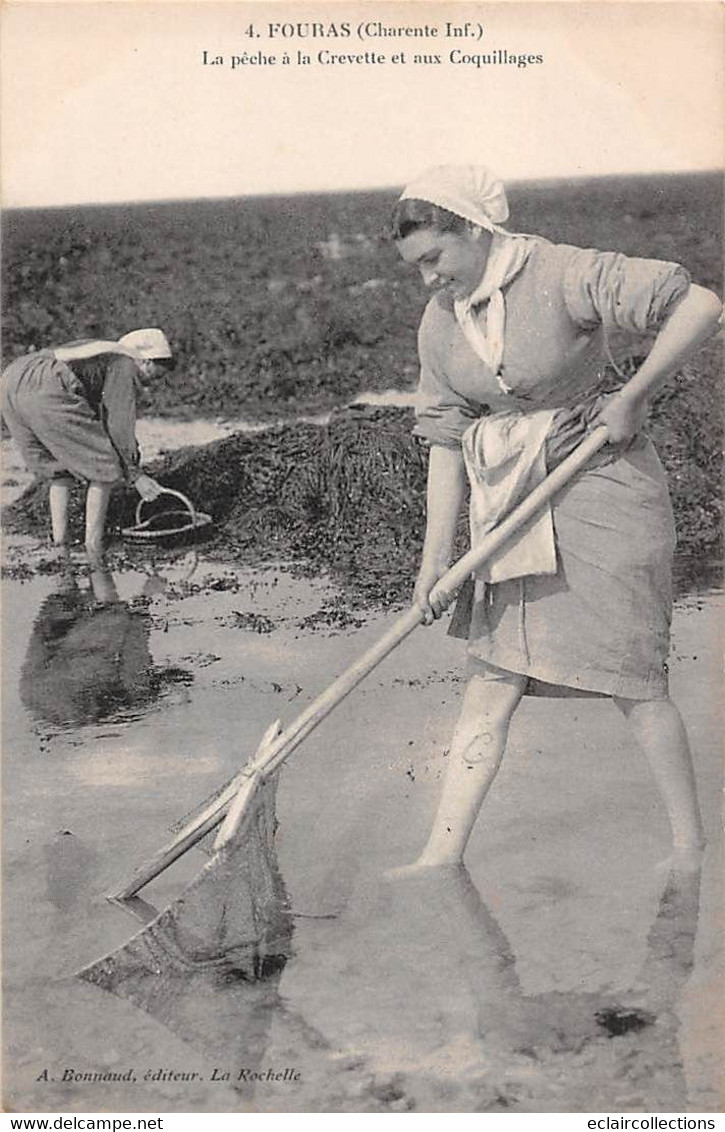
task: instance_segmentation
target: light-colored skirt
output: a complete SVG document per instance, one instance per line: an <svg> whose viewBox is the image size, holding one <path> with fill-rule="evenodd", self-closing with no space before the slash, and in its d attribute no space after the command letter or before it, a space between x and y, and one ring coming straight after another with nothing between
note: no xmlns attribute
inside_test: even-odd
<svg viewBox="0 0 725 1132"><path fill-rule="evenodd" d="M465 611L465 596L454 614L450 632L468 638L472 670L491 668L529 676L532 681L573 690L636 699L662 699L668 696L667 664L671 615L671 570L675 541L674 521L664 472L652 443L641 435L620 455L610 458L606 452L562 491L553 504L558 569L555 575L529 576L491 585L476 580L470 612Z"/></svg>
<svg viewBox="0 0 725 1132"><path fill-rule="evenodd" d="M2 414L27 467L39 478L50 479L71 475L85 482L115 483L123 477L120 460L102 423L85 397L82 383L65 363L56 360L50 351L41 351L17 359L7 367L2 376Z"/></svg>

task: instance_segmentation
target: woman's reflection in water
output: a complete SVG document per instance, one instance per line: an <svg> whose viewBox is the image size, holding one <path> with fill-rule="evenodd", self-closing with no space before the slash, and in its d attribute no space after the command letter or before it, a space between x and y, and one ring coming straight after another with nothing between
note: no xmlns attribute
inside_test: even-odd
<svg viewBox="0 0 725 1132"><path fill-rule="evenodd" d="M205 971L186 973L174 988L174 963L166 973L161 957L152 979L126 980L113 988L216 1063L256 1069L294 1067L295 1080L228 1078L228 1085L261 1112L526 1112L687 1111L688 1095L679 1034L679 998L693 968L699 909L700 870L673 869L666 880L637 975L626 990L524 992L511 945L463 866L447 869L428 870L394 883L373 881L338 918L296 918L291 958L255 979L210 980ZM207 902L210 923L224 921L224 901L216 909ZM610 972L604 967L600 984L610 988Z"/></svg>
<svg viewBox="0 0 725 1132"><path fill-rule="evenodd" d="M700 871L672 870L666 882L638 976L627 991L523 993L510 944L463 866L420 874L376 891L361 916L316 930L314 940L297 940L297 955L286 968L280 988L286 1011L275 1016L266 1063L298 1065L303 1079L295 1091L258 1087L254 1101L265 1111L335 1111L331 1103L343 1111L609 1111L686 1111L687 1093L679 1036L678 999L693 966L699 903ZM314 1042L305 1043L304 1033L317 1035Z"/></svg>
<svg viewBox="0 0 725 1132"><path fill-rule="evenodd" d="M151 705L169 685L191 682L191 674L180 668L155 666L149 650L150 619L149 598L159 590L160 579L154 575L147 579L140 596L129 603L120 600L112 574L106 569L92 570L87 587L81 578L69 569L60 576L57 589L44 600L36 618L19 680L21 701L36 720L62 726L96 723L120 715L136 714Z"/></svg>

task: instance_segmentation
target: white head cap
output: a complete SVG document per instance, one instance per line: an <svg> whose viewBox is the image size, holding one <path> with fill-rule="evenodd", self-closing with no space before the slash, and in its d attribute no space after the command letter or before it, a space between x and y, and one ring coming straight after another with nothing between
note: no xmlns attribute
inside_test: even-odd
<svg viewBox="0 0 725 1132"><path fill-rule="evenodd" d="M437 205L492 232L499 231L510 234L498 226L510 216L504 185L486 167L470 165L441 165L427 169L404 189L400 199L418 199Z"/></svg>
<svg viewBox="0 0 725 1132"><path fill-rule="evenodd" d="M124 335L118 340L118 344L143 359L169 359L173 356L167 338L159 328L146 328L132 331Z"/></svg>

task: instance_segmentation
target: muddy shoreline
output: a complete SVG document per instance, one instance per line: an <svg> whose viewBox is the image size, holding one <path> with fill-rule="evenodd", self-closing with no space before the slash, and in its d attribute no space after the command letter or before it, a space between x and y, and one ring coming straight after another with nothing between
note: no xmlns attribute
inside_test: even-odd
<svg viewBox="0 0 725 1132"><path fill-rule="evenodd" d="M722 595L693 589L693 573L675 605L670 680L690 732L709 845L701 870L684 874L666 865L670 837L649 771L612 706L603 700L526 698L515 720L506 757L456 883L433 878L392 890L383 874L419 851L436 805L465 676L462 643L447 636L445 620L405 641L292 755L279 776L275 852L292 925L283 958L256 980L217 978L207 970L139 972L114 993L75 976L89 964L125 948L140 922L106 898L248 759L273 719L287 724L386 631L407 600L422 521L420 450L404 448L397 414L373 417L355 412L345 424L346 452L360 458L371 522L359 540L360 515L345 513L330 456L336 428L306 422L256 434L233 436L151 457L158 475L221 502L226 517L209 541L150 550L112 541L105 580L88 573L80 543L63 566L48 553L43 499L19 501L26 532L5 535L3 570L5 1106L8 1111L395 1112L720 1111L720 1028L711 1003L722 969L720 678ZM298 542L293 514L281 523L274 475L301 468L310 499L328 501L311 530L308 561L292 560ZM159 911L173 903L210 860L194 848L141 893ZM379 448L382 424L389 463L367 469L371 422ZM383 526L403 482L411 487L410 509ZM23 474L7 450L6 493L23 492ZM360 544L374 570L363 577L346 540ZM157 448L173 446L172 428L154 423L153 430ZM249 511L251 489L264 507Z"/></svg>
<svg viewBox="0 0 725 1132"><path fill-rule="evenodd" d="M675 607L671 682L690 729L710 845L701 876L679 877L663 870L669 835L649 774L612 707L603 701L526 700L517 716L504 766L470 845L467 876L454 886L427 881L392 892L382 875L419 848L436 802L463 680L461 647L440 624L401 646L292 756L279 777L276 852L294 920L290 953L283 966L258 982L219 982L203 972L157 983L137 980L131 998L76 980L76 971L127 942L140 925L104 898L169 836L169 828L236 771L275 717L287 723L386 630L395 614L367 611L346 625L325 619L341 592L272 567L262 571L215 564L188 551L166 558L153 577L130 566L112 573L120 607L111 626L104 603L82 601L93 585L78 563L77 594L59 613L92 620L92 633L54 666L64 681L53 699L47 649L56 647L61 577L35 568L25 580L4 578L5 1035L5 1106L10 1110L337 1112L494 1111L714 1111L718 1105L719 1032L710 1007L721 942L719 827L718 596L688 597ZM88 697L88 684L102 675L98 659L82 668L83 647L100 636L104 652L123 652L124 702ZM143 892L161 910L203 868L209 857L194 849ZM24 537L13 549L39 567L44 551ZM24 678L41 659L46 673L42 696ZM174 670L178 678L154 683L149 675Z"/></svg>

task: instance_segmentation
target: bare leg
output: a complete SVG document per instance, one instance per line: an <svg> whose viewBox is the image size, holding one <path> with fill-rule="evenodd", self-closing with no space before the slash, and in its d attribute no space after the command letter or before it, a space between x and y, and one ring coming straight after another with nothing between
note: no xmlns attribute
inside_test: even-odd
<svg viewBox="0 0 725 1132"><path fill-rule="evenodd" d="M693 765L686 731L678 709L670 700L637 701L616 698L615 702L628 720L638 742L646 754L657 783L670 820L675 850L684 852L702 850L705 842L699 809Z"/></svg>
<svg viewBox="0 0 725 1132"><path fill-rule="evenodd" d="M507 679L494 681L473 675L468 684L453 738L440 802L427 843L420 856L412 865L392 871L390 875L402 875L428 867L456 865L460 862L481 805L496 775L504 752L510 721L523 693L527 678L512 674Z"/></svg>
<svg viewBox="0 0 725 1132"><path fill-rule="evenodd" d="M85 535L85 544L89 563L93 566L103 565L103 538L108 504L112 488L110 483L93 482L89 485L86 500Z"/></svg>
<svg viewBox="0 0 725 1132"><path fill-rule="evenodd" d="M51 482L49 490L49 502L51 521L52 539L55 546L64 546L68 540L68 508L70 493L70 481L63 479L56 479Z"/></svg>

